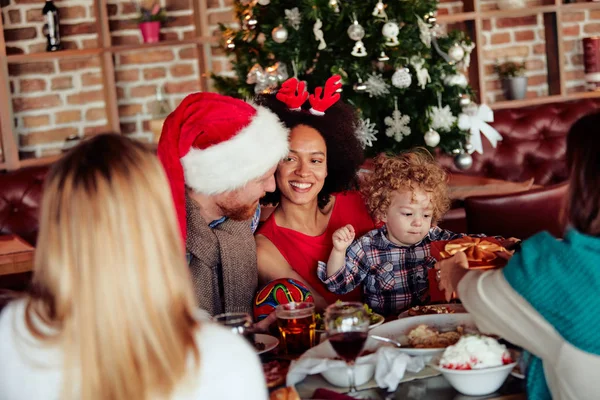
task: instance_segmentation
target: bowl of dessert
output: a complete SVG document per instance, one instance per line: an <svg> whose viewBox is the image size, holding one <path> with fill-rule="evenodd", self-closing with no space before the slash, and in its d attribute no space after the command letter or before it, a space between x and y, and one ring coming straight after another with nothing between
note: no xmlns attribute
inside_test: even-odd
<svg viewBox="0 0 600 400"><path fill-rule="evenodd" d="M431 361L430 366L440 372L455 390L465 395L472 396L483 396L496 392L503 384L517 363L507 348L494 338L482 335L463 335L456 344L447 347L441 356Z"/></svg>

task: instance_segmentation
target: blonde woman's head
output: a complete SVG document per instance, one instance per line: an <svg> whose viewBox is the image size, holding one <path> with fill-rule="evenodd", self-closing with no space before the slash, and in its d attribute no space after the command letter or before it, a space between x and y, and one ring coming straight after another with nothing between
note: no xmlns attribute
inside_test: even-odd
<svg viewBox="0 0 600 400"><path fill-rule="evenodd" d="M77 397L89 399L111 399L144 398L169 393L185 375L186 361L191 351L198 356L193 338L197 325L192 315L195 305L168 184L158 159L142 144L118 135L98 135L76 147L51 168L45 184L32 290L28 308L27 321L30 330L40 338L44 338L42 331L36 328L35 315L58 330L57 338L65 353L65 373L74 367L80 371L78 383L66 383L64 397Z"/></svg>

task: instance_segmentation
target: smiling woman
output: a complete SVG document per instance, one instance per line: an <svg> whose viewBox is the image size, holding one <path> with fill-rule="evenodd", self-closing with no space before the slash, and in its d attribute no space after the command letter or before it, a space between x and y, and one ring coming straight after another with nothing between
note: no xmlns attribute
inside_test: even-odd
<svg viewBox="0 0 600 400"><path fill-rule="evenodd" d="M360 236L375 227L360 194L352 189L357 189L357 171L363 161L363 149L355 134L357 116L353 108L339 101L327 108L323 115L305 110L291 110L273 95L262 95L255 101L276 113L286 127L291 129L289 154L280 163L275 174L277 189L262 200L266 204L277 204L276 209L256 233L259 279L263 283L279 278L295 278L306 284L314 296L317 308L322 308L340 298L358 300L361 296L359 290L342 296L329 292L316 275L318 261L326 261L333 246L331 235L337 229L347 224L352 224Z"/></svg>

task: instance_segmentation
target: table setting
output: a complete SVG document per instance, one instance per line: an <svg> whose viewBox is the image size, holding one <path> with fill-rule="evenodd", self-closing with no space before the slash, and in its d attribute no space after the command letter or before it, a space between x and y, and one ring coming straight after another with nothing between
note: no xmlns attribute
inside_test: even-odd
<svg viewBox="0 0 600 400"><path fill-rule="evenodd" d="M464 337L476 336L489 339L476 331L471 317L460 304L443 304L413 307L412 317L408 315L411 310L407 310L394 319L371 329L367 316L355 318L365 311L361 304L337 303L336 308L353 309L353 323L345 323L338 313L328 312L325 317L326 339L294 357L285 353L284 341L272 352L260 355L267 363L278 360L286 362L285 380L279 386L271 388L273 394L281 387L293 388L299 399L344 399L355 398L378 399L451 399L455 400L478 399L512 399L525 398L524 381L519 373L511 373L515 367L519 354L510 349L515 358L498 366L479 369L459 370L444 368L439 365L441 357L449 346L433 348L419 348L410 344L408 333L418 327L426 326L442 334L460 328ZM488 338L496 344L496 338ZM505 345L498 344L503 350ZM284 400L292 397L281 397Z"/></svg>

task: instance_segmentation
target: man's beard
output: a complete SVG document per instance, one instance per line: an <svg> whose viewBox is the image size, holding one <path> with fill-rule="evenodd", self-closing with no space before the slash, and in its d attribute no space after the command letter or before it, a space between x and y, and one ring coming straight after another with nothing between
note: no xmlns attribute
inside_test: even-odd
<svg viewBox="0 0 600 400"><path fill-rule="evenodd" d="M220 205L221 210L223 215L226 217L236 221L243 221L249 219L255 215L256 209L258 206L258 201L250 205Z"/></svg>

